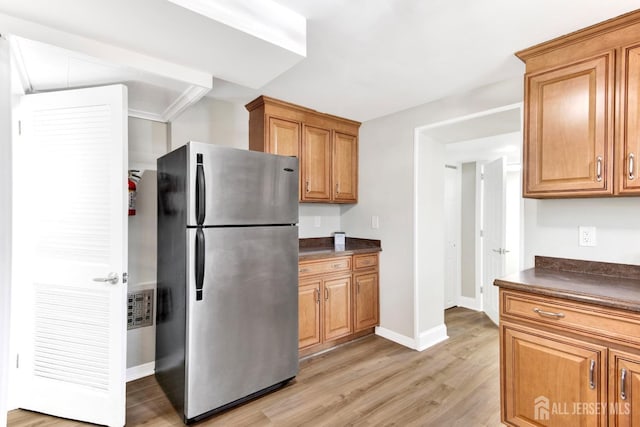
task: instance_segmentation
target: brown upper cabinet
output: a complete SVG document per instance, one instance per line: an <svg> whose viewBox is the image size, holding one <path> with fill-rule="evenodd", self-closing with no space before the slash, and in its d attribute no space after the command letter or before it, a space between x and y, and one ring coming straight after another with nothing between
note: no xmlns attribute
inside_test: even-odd
<svg viewBox="0 0 640 427"><path fill-rule="evenodd" d="M596 197L615 195L640 195L640 182L638 178L638 158L640 147L640 11L635 11L516 53L526 64L524 99L523 196L531 198Z"/></svg>
<svg viewBox="0 0 640 427"><path fill-rule="evenodd" d="M298 157L300 166L300 182L299 201L304 202L343 203L356 203L358 194L358 140L359 122L325 114L303 107L268 97L261 96L245 106L250 113L249 122L249 146L251 150Z"/></svg>

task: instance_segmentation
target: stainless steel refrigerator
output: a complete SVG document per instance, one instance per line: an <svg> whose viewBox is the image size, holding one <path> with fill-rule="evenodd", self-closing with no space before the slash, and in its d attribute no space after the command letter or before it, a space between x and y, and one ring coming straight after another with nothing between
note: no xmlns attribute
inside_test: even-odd
<svg viewBox="0 0 640 427"><path fill-rule="evenodd" d="M193 142L158 158L157 312L156 333L156 378L186 423L196 421L284 385L298 373L298 299L297 295L298 227L298 160L294 158Z"/></svg>

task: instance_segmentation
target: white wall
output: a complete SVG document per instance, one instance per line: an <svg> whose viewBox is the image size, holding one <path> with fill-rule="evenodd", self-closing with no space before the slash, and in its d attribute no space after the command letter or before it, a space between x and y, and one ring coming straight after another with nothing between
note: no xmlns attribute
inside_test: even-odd
<svg viewBox="0 0 640 427"><path fill-rule="evenodd" d="M415 339L414 320L414 219L414 130L420 126L520 102L523 96L522 79L518 78L476 89L470 92L430 103L388 116L366 122L361 127L359 145L359 204L342 208L342 227L348 234L382 240L383 250L381 255L380 278L381 327L410 339ZM428 329L439 326L442 316L442 298L436 298L435 295L420 309L426 312L420 327ZM437 147L426 145L425 156L433 155L440 163L436 173L443 174L444 158L437 159L442 154ZM379 215L380 229L370 229L371 215ZM421 259L425 269L436 268L437 260ZM437 245L437 251L443 252L442 239L433 239L430 244ZM431 208L442 210L442 205L435 196ZM429 289L442 289L443 283L428 283ZM441 224L431 224L435 228Z"/></svg>
<svg viewBox="0 0 640 427"><path fill-rule="evenodd" d="M10 326L11 304L11 243L12 239L11 214L12 199L11 195L12 183L12 155L11 144L12 138L11 111L13 98L10 85L11 79L9 44L6 39L0 37L0 208L0 265L0 426L6 425L8 403L9 359Z"/></svg>
<svg viewBox="0 0 640 427"><path fill-rule="evenodd" d="M244 149L248 149L248 126L249 114L242 104L213 99L205 97L185 111L170 124L170 148L174 149L183 145L191 140L228 146Z"/></svg>
<svg viewBox="0 0 640 427"><path fill-rule="evenodd" d="M299 238L324 237L328 237L332 236L335 231L342 231L340 216L341 212L340 205L305 203L299 205ZM348 237L361 237L359 236L352 236L348 235Z"/></svg>
<svg viewBox="0 0 640 427"><path fill-rule="evenodd" d="M524 205L525 223L524 268L532 267L536 255L632 264L640 264L640 197L626 198L563 199L553 200L541 200L525 199ZM578 226L596 226L597 247L582 247L578 245Z"/></svg>
<svg viewBox="0 0 640 427"><path fill-rule="evenodd" d="M156 288L157 232L157 212L156 208L157 186L156 159L168 151L167 132L167 124L135 118L128 118L129 168L140 170L141 179L137 186L136 216L129 216L128 254L129 292ZM130 378L152 373L155 357L155 325L127 331L127 368L137 368L135 373L129 372Z"/></svg>

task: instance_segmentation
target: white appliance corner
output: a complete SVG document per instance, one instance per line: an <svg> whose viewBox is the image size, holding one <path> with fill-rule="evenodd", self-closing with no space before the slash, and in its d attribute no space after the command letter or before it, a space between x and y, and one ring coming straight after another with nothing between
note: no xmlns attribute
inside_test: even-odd
<svg viewBox="0 0 640 427"><path fill-rule="evenodd" d="M447 329L445 324L443 323L420 333L417 341L415 349L418 351L422 351L427 349L439 343L444 341L449 338L447 334Z"/></svg>
<svg viewBox="0 0 640 427"><path fill-rule="evenodd" d="M416 343L414 339L383 327L375 327L375 334L383 338L387 339L396 343L412 349L416 349Z"/></svg>
<svg viewBox="0 0 640 427"><path fill-rule="evenodd" d="M155 374L155 361L150 362L128 368L127 367L126 374L126 381L128 382L132 381L148 376Z"/></svg>

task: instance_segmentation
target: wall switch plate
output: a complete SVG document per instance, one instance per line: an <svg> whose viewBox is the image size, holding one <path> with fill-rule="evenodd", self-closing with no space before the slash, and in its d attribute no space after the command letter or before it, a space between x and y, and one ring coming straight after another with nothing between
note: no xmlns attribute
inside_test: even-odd
<svg viewBox="0 0 640 427"><path fill-rule="evenodd" d="M587 227L588 226L579 226L579 245L584 246L591 247L596 246L596 228L591 226Z"/></svg>
<svg viewBox="0 0 640 427"><path fill-rule="evenodd" d="M314 227L319 228L321 225L321 216L314 216Z"/></svg>
<svg viewBox="0 0 640 427"><path fill-rule="evenodd" d="M374 229L378 229L379 227L379 217L377 216L372 216L371 219L371 228Z"/></svg>

